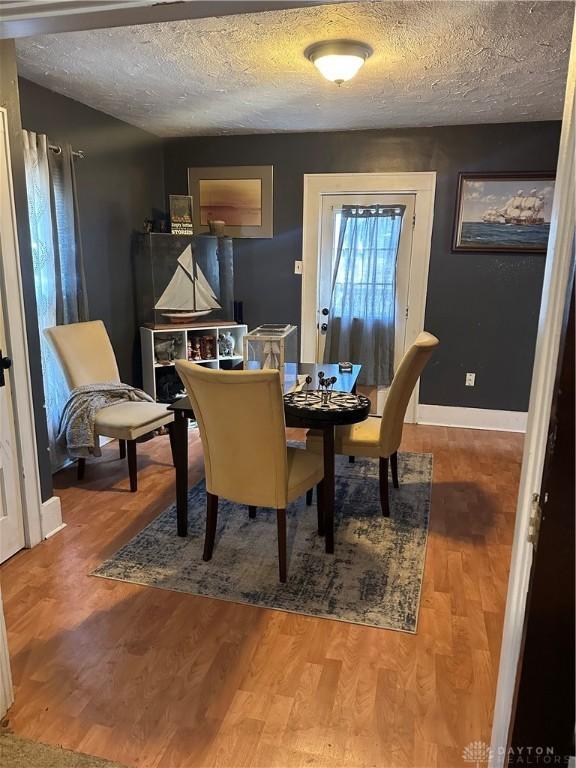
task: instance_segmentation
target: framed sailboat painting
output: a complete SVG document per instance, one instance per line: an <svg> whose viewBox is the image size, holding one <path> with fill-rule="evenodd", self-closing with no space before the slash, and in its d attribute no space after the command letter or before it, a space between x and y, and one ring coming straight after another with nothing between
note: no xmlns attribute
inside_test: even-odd
<svg viewBox="0 0 576 768"><path fill-rule="evenodd" d="M460 173L459 179L453 240L453 251L466 251L503 253L508 252L546 252L549 233L555 178L553 173L510 173L504 174Z"/></svg>

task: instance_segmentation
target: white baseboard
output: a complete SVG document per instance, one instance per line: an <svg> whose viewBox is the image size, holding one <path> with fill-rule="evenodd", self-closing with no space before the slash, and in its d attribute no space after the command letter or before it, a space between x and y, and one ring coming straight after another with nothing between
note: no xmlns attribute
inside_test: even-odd
<svg viewBox="0 0 576 768"><path fill-rule="evenodd" d="M53 496L41 504L41 522L42 538L44 539L49 537L65 526L62 520L60 497Z"/></svg>
<svg viewBox="0 0 576 768"><path fill-rule="evenodd" d="M499 410L418 404L418 424L478 429L515 432L525 432L527 423L527 412L520 412Z"/></svg>

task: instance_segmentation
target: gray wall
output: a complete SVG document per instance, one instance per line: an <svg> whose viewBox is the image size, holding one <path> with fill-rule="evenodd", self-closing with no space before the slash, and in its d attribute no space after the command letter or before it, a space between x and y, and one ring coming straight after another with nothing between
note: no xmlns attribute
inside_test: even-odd
<svg viewBox="0 0 576 768"><path fill-rule="evenodd" d="M0 40L0 105L7 110L8 126L11 154L11 165L17 221L17 229L27 331L27 341L29 356L29 366L33 384L32 393L42 501L51 498L53 491L52 479L48 449L48 438L44 407L44 398L40 357L40 345L37 318L30 232L28 222L28 214L20 114L18 84L14 40Z"/></svg>
<svg viewBox="0 0 576 768"><path fill-rule="evenodd" d="M90 317L105 321L117 358L122 381L138 383L139 347L135 310L131 244L133 232L142 229L144 219L150 216L153 208L163 209L164 203L162 142L157 138L112 117L20 78L20 93L22 124L25 129L45 133L55 143L70 142L74 149L83 149L87 155L76 163L81 233L87 280Z"/></svg>
<svg viewBox="0 0 576 768"><path fill-rule="evenodd" d="M555 170L561 124L541 122L379 131L284 134L173 139L165 142L165 185L167 193L187 193L187 166L273 164L275 237L270 240L236 240L235 298L245 301L245 319L251 327L262 322L300 322L301 278L293 274L293 260L301 258L304 173L353 172L437 171L437 188L425 327L440 337L442 346L422 378L421 403L523 411L527 409L545 257L541 255L507 255L450 253L458 171L542 171ZM475 388L464 387L465 372L477 372Z"/></svg>

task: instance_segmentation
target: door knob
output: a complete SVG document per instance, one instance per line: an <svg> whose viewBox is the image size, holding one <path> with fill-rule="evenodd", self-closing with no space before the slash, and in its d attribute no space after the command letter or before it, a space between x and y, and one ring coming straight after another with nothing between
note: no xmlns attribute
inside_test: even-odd
<svg viewBox="0 0 576 768"><path fill-rule="evenodd" d="M327 323L322 323L320 327L322 332L324 333L326 332L328 327Z"/></svg>
<svg viewBox="0 0 576 768"><path fill-rule="evenodd" d="M8 357L3 357L0 350L0 387L5 386L5 380L4 371L9 369L12 364L12 360Z"/></svg>

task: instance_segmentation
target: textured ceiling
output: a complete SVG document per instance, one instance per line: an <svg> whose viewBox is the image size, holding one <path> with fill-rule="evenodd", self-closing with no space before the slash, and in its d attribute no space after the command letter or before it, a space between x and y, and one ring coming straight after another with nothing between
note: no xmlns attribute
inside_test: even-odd
<svg viewBox="0 0 576 768"><path fill-rule="evenodd" d="M572 2L374 2L344 3L300 9L42 36L17 41L20 74L42 85L161 136L376 128L557 119L561 114L574 6ZM301 53L310 42L341 37L358 39L371 45L375 52L355 79L339 88L323 79Z"/></svg>

